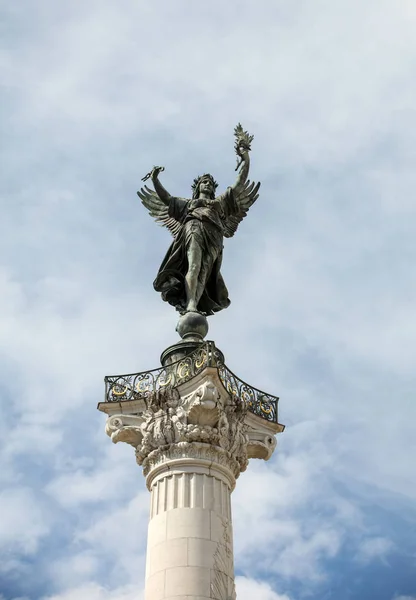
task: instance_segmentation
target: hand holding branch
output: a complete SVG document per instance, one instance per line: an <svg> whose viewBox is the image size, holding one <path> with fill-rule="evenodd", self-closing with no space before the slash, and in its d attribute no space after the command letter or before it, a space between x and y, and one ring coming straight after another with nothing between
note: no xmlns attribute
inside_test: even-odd
<svg viewBox="0 0 416 600"><path fill-rule="evenodd" d="M240 123L234 128L234 134L236 138L235 145L235 150L238 156L237 161L236 171L240 168L243 163L248 161L249 154L248 154L251 149L251 143L255 136L249 134L247 131L244 131Z"/></svg>

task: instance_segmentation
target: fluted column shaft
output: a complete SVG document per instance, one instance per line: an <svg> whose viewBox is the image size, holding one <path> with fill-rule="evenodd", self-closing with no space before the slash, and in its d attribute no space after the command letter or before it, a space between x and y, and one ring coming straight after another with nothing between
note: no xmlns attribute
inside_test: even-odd
<svg viewBox="0 0 416 600"><path fill-rule="evenodd" d="M214 465L207 466L187 461L187 465L179 465L172 471L168 463L150 483L151 495L151 503L146 566L146 585L145 600L224 600L234 597L234 578L231 509L231 484L224 475L223 469L217 470Z"/></svg>

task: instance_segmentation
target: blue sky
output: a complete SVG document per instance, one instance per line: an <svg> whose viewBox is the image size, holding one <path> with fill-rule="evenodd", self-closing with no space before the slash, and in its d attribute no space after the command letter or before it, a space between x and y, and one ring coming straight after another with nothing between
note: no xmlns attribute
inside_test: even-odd
<svg viewBox="0 0 416 600"><path fill-rule="evenodd" d="M161 351L176 340L176 314L152 289L153 279L170 241L169 233L155 225L136 197L141 178L155 164L164 164L163 183L174 195L189 196L193 177L211 171L223 190L234 181L233 129L238 120L254 135L251 178L262 181L261 196L234 238L226 241L223 271L232 302L230 308L210 319L210 336L224 352L228 366L246 381L281 396L280 418L287 426L269 463L252 462L233 495L236 571L238 600L416 600L415 365L416 238L415 234L416 8L411 0L340 0L161 2L92 0L67 3L22 1L2 5L1 199L0 274L1 435L0 550L1 600L137 600L142 595L149 497L130 447L113 446L104 433L104 416L95 409L103 397L103 375L157 368Z"/></svg>

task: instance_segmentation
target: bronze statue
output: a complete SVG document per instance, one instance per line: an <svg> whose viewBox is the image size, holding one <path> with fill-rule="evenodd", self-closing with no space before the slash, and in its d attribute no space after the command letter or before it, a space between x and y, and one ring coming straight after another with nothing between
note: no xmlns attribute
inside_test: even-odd
<svg viewBox="0 0 416 600"><path fill-rule="evenodd" d="M255 184L248 181L250 144L253 138L238 124L234 132L236 138L235 149L239 158L236 168L239 172L235 183L222 194L216 197L215 192L218 184L210 174L205 174L195 179L192 186L193 192L191 200L170 196L157 177L165 168L156 166L142 180L151 179L156 191L153 191L146 186L137 193L144 205L156 221L170 230L174 239L162 263L154 283L155 290L161 293L163 299L171 304L182 314L190 312L210 315L229 306L228 292L220 272L223 249L223 237L232 237L251 206L258 197L259 183Z"/></svg>

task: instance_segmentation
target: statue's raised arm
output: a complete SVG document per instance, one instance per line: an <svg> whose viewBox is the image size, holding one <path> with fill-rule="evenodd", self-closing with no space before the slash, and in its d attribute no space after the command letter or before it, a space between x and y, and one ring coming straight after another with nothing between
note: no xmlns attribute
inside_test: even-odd
<svg viewBox="0 0 416 600"><path fill-rule="evenodd" d="M136 193L140 198L143 204L148 210L151 216L155 219L157 223L168 228L175 237L180 228L180 224L169 212L169 207L171 203L172 196L167 191L161 183L158 178L160 172L164 171L164 167L155 166L149 173L142 178L142 182L151 179L155 189L154 191L145 186Z"/></svg>
<svg viewBox="0 0 416 600"><path fill-rule="evenodd" d="M237 155L237 165L235 170L239 172L235 183L233 186L232 185L234 193L239 193L243 187L247 180L250 164L249 152L251 149L251 143L254 139L254 135L249 135L247 131L244 131L240 123L234 128L234 134L236 139L234 147Z"/></svg>
<svg viewBox="0 0 416 600"><path fill-rule="evenodd" d="M243 129L240 123L235 127L234 134L236 139L235 144L235 149L237 156L237 162L236 171L239 170L238 175L234 184L231 188L234 201L234 210L227 213L223 221L224 237L232 237L235 233L239 224L246 215L251 205L257 200L260 183L251 183L248 179L250 164L249 152L251 149L251 142L255 137Z"/></svg>
<svg viewBox="0 0 416 600"><path fill-rule="evenodd" d="M142 179L142 181L146 181L150 178L155 188L156 193L165 205L168 207L171 196L166 190L159 180L158 177L159 173L164 171L164 167L154 166L152 170L146 175Z"/></svg>

